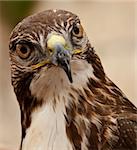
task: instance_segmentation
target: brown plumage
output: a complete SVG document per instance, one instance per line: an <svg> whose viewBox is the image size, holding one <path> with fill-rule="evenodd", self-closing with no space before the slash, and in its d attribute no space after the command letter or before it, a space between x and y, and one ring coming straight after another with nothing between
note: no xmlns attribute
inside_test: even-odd
<svg viewBox="0 0 137 150"><path fill-rule="evenodd" d="M9 47L10 51L12 82L16 96L20 106L21 114L22 136L20 149L25 150L97 150L135 150L137 142L137 109L126 97L123 93L106 75L102 66L100 59L91 45L81 25L79 18L74 14L70 12L61 10L48 10L28 17L17 25L11 34Z"/></svg>

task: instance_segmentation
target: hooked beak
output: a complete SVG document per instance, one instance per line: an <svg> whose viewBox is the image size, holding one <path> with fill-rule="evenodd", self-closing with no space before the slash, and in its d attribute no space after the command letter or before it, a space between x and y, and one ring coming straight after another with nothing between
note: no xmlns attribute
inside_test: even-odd
<svg viewBox="0 0 137 150"><path fill-rule="evenodd" d="M71 51L67 48L65 39L62 36L58 35L51 35L47 42L47 46L50 51L52 51L51 62L55 65L59 66L60 67L65 71L68 78L71 83L73 82L72 76L70 63L71 55Z"/></svg>

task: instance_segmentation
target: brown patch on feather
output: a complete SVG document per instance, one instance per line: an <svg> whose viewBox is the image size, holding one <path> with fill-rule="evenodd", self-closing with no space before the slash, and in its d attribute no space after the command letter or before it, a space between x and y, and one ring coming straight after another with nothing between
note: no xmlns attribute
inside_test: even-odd
<svg viewBox="0 0 137 150"><path fill-rule="evenodd" d="M99 133L96 125L92 123L90 123L90 125L89 129L90 133L87 133L87 137L89 142L87 146L89 150L98 150L99 149L99 145L101 144L99 141Z"/></svg>
<svg viewBox="0 0 137 150"><path fill-rule="evenodd" d="M74 148L77 150L81 150L81 146L82 138L80 134L79 134L77 129L74 123L75 122L71 122L69 126L66 126L66 132L69 139L72 144L73 146L74 144Z"/></svg>

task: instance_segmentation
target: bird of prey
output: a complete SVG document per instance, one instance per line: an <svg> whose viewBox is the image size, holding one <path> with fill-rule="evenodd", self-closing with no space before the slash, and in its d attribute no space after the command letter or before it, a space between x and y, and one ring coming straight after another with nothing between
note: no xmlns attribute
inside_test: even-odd
<svg viewBox="0 0 137 150"><path fill-rule="evenodd" d="M137 108L131 103L120 89L109 79L105 73L99 57L90 43L78 16L70 12L63 10L48 10L30 16L21 21L13 30L10 37L9 51L10 55L11 65L12 84L20 107L21 115L21 119L22 133L20 149L23 150L135 150L137 142Z"/></svg>

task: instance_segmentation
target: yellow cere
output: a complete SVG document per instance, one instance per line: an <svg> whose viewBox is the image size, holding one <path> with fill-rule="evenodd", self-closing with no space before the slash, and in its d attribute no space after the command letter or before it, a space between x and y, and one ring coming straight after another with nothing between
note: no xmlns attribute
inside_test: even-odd
<svg viewBox="0 0 137 150"><path fill-rule="evenodd" d="M66 43L65 39L61 36L59 35L50 35L52 36L48 39L47 43L47 47L52 50L54 50L55 46L56 43L60 43L61 44L65 47Z"/></svg>

